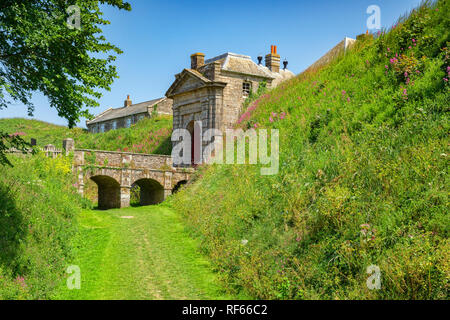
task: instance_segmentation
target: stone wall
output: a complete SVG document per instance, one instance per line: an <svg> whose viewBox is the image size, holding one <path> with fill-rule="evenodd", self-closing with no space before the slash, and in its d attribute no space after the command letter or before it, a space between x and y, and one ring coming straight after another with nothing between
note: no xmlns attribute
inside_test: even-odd
<svg viewBox="0 0 450 320"><path fill-rule="evenodd" d="M308 72L317 69L326 65L330 63L341 55L345 53L351 46L353 46L356 41L357 40L353 39L346 37L345 39L340 42L334 47L330 50L318 60L303 72Z"/></svg>
<svg viewBox="0 0 450 320"><path fill-rule="evenodd" d="M87 124L88 131L91 133L97 133L101 132L101 125L104 125L104 132L105 132L116 129L122 128L126 128L127 126L127 119L131 119L131 125L135 124L139 121L145 118L149 118L150 114L147 112L143 113L141 113L132 115L125 117L108 120L106 121L89 124ZM115 124L115 129L114 126L114 122Z"/></svg>

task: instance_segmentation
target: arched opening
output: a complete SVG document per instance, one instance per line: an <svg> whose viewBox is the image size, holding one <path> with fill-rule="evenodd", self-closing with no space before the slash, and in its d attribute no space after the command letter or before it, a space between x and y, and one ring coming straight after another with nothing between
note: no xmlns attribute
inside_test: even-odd
<svg viewBox="0 0 450 320"><path fill-rule="evenodd" d="M106 210L114 208L121 208L120 191L120 185L114 178L107 176L95 176L90 178L97 184L98 190L98 209L102 210Z"/></svg>
<svg viewBox="0 0 450 320"><path fill-rule="evenodd" d="M179 191L181 187L187 184L187 181L185 180L181 180L183 181L179 181L172 190L172 194L174 194Z"/></svg>
<svg viewBox="0 0 450 320"><path fill-rule="evenodd" d="M202 138L201 125L200 121L196 121L192 120L188 124L186 128L189 132L191 141L190 140L191 154L191 165L194 166L196 165L195 162L200 163L202 156L201 158L201 153L202 151L200 147L202 142Z"/></svg>
<svg viewBox="0 0 450 320"><path fill-rule="evenodd" d="M139 190L139 205L144 206L158 204L164 201L164 189L162 185L158 181L151 179L141 179L132 184L132 188L137 186Z"/></svg>

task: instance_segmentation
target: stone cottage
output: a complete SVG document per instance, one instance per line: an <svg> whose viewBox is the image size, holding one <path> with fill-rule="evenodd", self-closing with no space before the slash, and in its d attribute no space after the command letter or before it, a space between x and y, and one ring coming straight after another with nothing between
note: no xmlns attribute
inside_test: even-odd
<svg viewBox="0 0 450 320"><path fill-rule="evenodd" d="M265 67L262 63L262 57L258 57L258 63L254 62L249 56L231 53L227 53L205 60L205 55L201 53L195 53L191 55L191 66L175 76L175 80L166 93L167 98L173 99L173 129L187 129L192 132L195 121L202 121L202 132L212 128L223 131L234 126L242 110L244 102L251 92L256 92L262 82L266 83L267 88L273 88L282 82L295 76L292 72L286 69L287 61L283 62L284 68L280 70L280 55L278 55L276 46L271 46L271 52L265 56Z"/></svg>
<svg viewBox="0 0 450 320"><path fill-rule="evenodd" d="M129 94L122 108L111 108L99 114L92 120L85 122L89 132L94 133L104 132L120 128L127 128L136 123L140 120L146 117L151 117L154 113L172 115L172 100L165 97L136 104L132 104Z"/></svg>

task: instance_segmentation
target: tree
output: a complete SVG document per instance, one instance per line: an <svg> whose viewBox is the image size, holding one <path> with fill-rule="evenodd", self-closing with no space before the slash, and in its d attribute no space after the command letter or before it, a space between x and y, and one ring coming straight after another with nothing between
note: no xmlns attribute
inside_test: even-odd
<svg viewBox="0 0 450 320"><path fill-rule="evenodd" d="M106 4L124 10L131 10L130 4L121 0L1 0L0 5L0 109L6 108L11 101L19 101L27 106L29 115L33 115L34 109L31 99L33 92L42 92L48 99L51 107L56 108L59 116L67 119L69 127L73 127L81 117L90 117L87 107L95 107L99 105L98 100L101 96L100 90L110 90L110 86L118 75L113 63L117 55L123 53L120 49L107 41L102 32L101 26L109 24L108 20L103 19L100 5ZM8 147L23 147L23 141L17 137L12 138L4 133L0 133L0 164L4 158L4 150Z"/></svg>

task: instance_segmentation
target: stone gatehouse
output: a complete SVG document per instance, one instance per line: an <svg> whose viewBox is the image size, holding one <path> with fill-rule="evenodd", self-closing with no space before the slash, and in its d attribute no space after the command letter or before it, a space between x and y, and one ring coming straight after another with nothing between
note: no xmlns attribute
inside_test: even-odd
<svg viewBox="0 0 450 320"><path fill-rule="evenodd" d="M191 55L191 66L175 76L175 80L166 93L167 98L173 99L173 129L187 129L193 133L195 121L201 121L202 127L202 133L209 129L218 129L222 131L233 126L236 122L242 110L244 102L251 92L256 92L260 84L264 82L268 88L273 88L282 82L295 76L292 72L286 69L287 61L283 62L284 68L280 70L280 56L277 52L277 46L271 46L271 52L265 56L265 67L262 63L262 57L258 57L258 62L254 62L249 56L231 53L227 53L205 60L205 55L201 53L195 53Z"/></svg>

